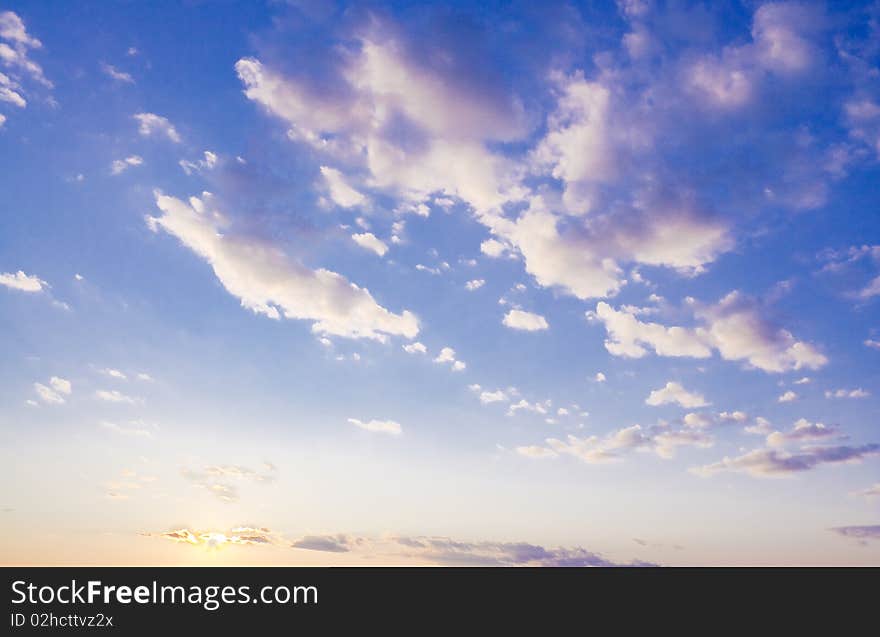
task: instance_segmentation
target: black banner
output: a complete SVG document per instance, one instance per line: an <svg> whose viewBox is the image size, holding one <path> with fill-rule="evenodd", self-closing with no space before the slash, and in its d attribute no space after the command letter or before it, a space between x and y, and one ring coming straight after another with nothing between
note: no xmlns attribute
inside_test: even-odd
<svg viewBox="0 0 880 637"><path fill-rule="evenodd" d="M528 629L543 635L566 627L592 633L602 626L625 632L637 630L659 631L691 625L713 631L723 628L764 632L772 626L790 633L797 626L827 629L838 635L875 622L880 569L691 569L632 569L350 568L34 568L4 567L6 614L4 635L77 631L121 635L199 632L195 634L252 634L255 629L273 627L288 633L306 629L326 632L358 625L365 629L394 629L417 634L432 629L470 633L474 627Z"/></svg>

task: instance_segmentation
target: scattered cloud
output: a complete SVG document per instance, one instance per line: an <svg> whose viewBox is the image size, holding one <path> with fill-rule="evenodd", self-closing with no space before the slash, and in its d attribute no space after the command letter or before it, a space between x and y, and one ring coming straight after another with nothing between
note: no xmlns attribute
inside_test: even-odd
<svg viewBox="0 0 880 637"><path fill-rule="evenodd" d="M462 361L456 359L456 351L450 347L443 347L438 355L434 360L435 363L443 364L450 363L452 371L462 371L466 368L466 364Z"/></svg>
<svg viewBox="0 0 880 637"><path fill-rule="evenodd" d="M129 168L139 166L143 164L143 159L137 155L132 155L126 158L113 161L111 165L111 174L116 175L120 174Z"/></svg>
<svg viewBox="0 0 880 637"><path fill-rule="evenodd" d="M526 331L537 331L546 330L550 327L544 316L521 310L515 309L509 311L503 318L502 323L509 328Z"/></svg>
<svg viewBox="0 0 880 637"><path fill-rule="evenodd" d="M129 396L117 390L96 390L95 395L100 400L113 403L136 404L140 401L140 399Z"/></svg>
<svg viewBox="0 0 880 637"><path fill-rule="evenodd" d="M388 246L373 234L369 232L361 233L352 234L352 238L359 246L380 256L384 256L388 250Z"/></svg>
<svg viewBox="0 0 880 637"><path fill-rule="evenodd" d="M829 360L809 343L796 340L789 331L774 326L766 320L755 303L738 292L731 292L715 305L695 308L695 317L703 324L693 327L667 326L657 323L641 321L631 313L615 310L607 303L599 302L594 313L588 313L588 318L603 322L608 334L605 347L612 355L641 359L651 348L659 356L709 358L715 349L724 360L743 361L749 366L771 373L780 373L793 370L822 368Z"/></svg>
<svg viewBox="0 0 880 637"><path fill-rule="evenodd" d="M34 383L34 389L41 401L48 404L63 404L66 402L64 396L69 396L72 392L72 384L69 380L55 376L49 378L49 386L39 383Z"/></svg>
<svg viewBox="0 0 880 637"><path fill-rule="evenodd" d="M841 389L825 391L825 397L830 399L835 398L848 398L852 399L863 398L870 396L869 392L861 388L854 389Z"/></svg>
<svg viewBox="0 0 880 637"><path fill-rule="evenodd" d="M361 193L349 185L345 178L339 170L326 166L321 166L320 171L328 188L330 197L335 204L344 208L349 208L362 205L366 202L366 197Z"/></svg>
<svg viewBox="0 0 880 637"><path fill-rule="evenodd" d="M264 463L260 472L240 465L210 465L198 470L182 469L181 476L199 489L203 489L224 503L233 503L239 501L240 497L238 484L246 482L264 484L274 481L277 475L277 470L275 466L269 463Z"/></svg>
<svg viewBox="0 0 880 637"><path fill-rule="evenodd" d="M465 287L468 291L474 291L479 289L484 286L486 280L482 279L474 279L466 282Z"/></svg>
<svg viewBox="0 0 880 637"><path fill-rule="evenodd" d="M115 81L122 83L134 84L135 82L133 78L129 73L122 71L111 65L103 62L99 65L103 73Z"/></svg>
<svg viewBox="0 0 880 637"><path fill-rule="evenodd" d="M651 391L648 397L645 401L646 405L657 406L665 404L676 403L682 407L687 408L696 408L710 405L703 396L697 393L687 391L679 382L670 381L662 388Z"/></svg>
<svg viewBox="0 0 880 637"><path fill-rule="evenodd" d="M27 292L40 292L46 289L49 285L45 281L34 275L28 275L20 270L15 273L0 273L0 285L16 290Z"/></svg>
<svg viewBox="0 0 880 637"><path fill-rule="evenodd" d="M217 166L219 158L214 152L206 150L203 153L203 158L194 161L190 160L182 159L178 162L185 174L190 175L210 170Z"/></svg>
<svg viewBox="0 0 880 637"><path fill-rule="evenodd" d="M773 447L780 447L792 442L800 443L831 438L844 438L847 436L842 435L838 426L832 425L827 426L822 423L812 423L802 418L795 422L793 429L787 432L775 431L767 435L766 441L768 446Z"/></svg>
<svg viewBox="0 0 880 637"><path fill-rule="evenodd" d="M367 289L359 287L338 274L325 269L311 270L289 258L273 245L247 237L223 232L227 224L225 217L216 210L211 196L206 193L202 198L192 197L187 201L156 193L156 204L163 214L158 217L148 217L148 226L155 231L162 229L174 236L210 264L219 280L230 294L239 298L243 307L273 319L287 318L313 321L312 332L354 338L366 338L384 341L390 334L412 338L419 333L419 324L415 315L408 311L396 315L378 304Z"/></svg>
<svg viewBox="0 0 880 637"><path fill-rule="evenodd" d="M147 426L141 421L134 421L126 425L116 423L103 420L100 424L103 428L111 432L124 436L147 438L152 438L154 433L155 427Z"/></svg>
<svg viewBox="0 0 880 637"><path fill-rule="evenodd" d="M132 116L138 122L140 135L144 137L163 136L175 143L181 143L181 137L176 129L167 118L153 113L143 112Z"/></svg>
<svg viewBox="0 0 880 637"><path fill-rule="evenodd" d="M399 435L403 432L400 424L392 420L378 420L374 419L366 422L353 418L349 418L348 422L360 428L370 432L379 433L384 433L394 435Z"/></svg>
<svg viewBox="0 0 880 637"><path fill-rule="evenodd" d="M781 403L792 402L798 400L798 395L795 391L787 390L777 398L777 402Z"/></svg>
<svg viewBox="0 0 880 637"><path fill-rule="evenodd" d="M412 342L414 343L406 344L402 345L403 350L410 354L426 354L427 350L426 346L420 342Z"/></svg>

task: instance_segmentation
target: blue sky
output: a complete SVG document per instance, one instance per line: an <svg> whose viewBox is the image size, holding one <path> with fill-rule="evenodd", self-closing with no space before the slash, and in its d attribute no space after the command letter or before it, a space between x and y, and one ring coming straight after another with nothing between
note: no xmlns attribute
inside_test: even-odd
<svg viewBox="0 0 880 637"><path fill-rule="evenodd" d="M389 3L9 3L0 7L0 319L5 335L0 370L0 469L5 484L1 557L4 563L567 564L880 564L880 433L877 428L880 357L880 226L876 188L880 155L880 8L877 4L629 2L593 4Z"/></svg>

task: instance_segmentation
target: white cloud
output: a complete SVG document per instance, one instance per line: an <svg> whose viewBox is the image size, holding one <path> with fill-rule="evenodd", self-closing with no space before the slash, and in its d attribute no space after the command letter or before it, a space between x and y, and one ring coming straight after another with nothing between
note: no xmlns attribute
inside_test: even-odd
<svg viewBox="0 0 880 637"><path fill-rule="evenodd" d="M465 284L465 288L469 291L474 291L479 289L484 286L486 280L482 279L474 279L469 281Z"/></svg>
<svg viewBox="0 0 880 637"><path fill-rule="evenodd" d="M374 235L368 232L366 233L352 234L352 238L359 246L376 254L381 257L388 251L388 246Z"/></svg>
<svg viewBox="0 0 880 637"><path fill-rule="evenodd" d="M831 398L867 398L871 393L861 388L856 389L839 389L831 391L831 390L825 392L825 397L830 399Z"/></svg>
<svg viewBox="0 0 880 637"><path fill-rule="evenodd" d="M452 371L462 371L466 368L466 364L462 361L456 359L456 353L454 349L450 347L443 347L438 355L433 362L442 364L450 362Z"/></svg>
<svg viewBox="0 0 880 637"><path fill-rule="evenodd" d="M116 390L96 390L95 396L102 401L115 403L136 404L139 400Z"/></svg>
<svg viewBox="0 0 880 637"><path fill-rule="evenodd" d="M863 343L865 346L873 349L877 349L880 350L880 340L868 339L866 339Z"/></svg>
<svg viewBox="0 0 880 637"><path fill-rule="evenodd" d="M704 448L712 446L712 438L699 430L676 430L664 425L660 425L644 429L639 424L613 431L603 437L593 435L581 438L573 435L568 435L565 440L550 438L546 439L546 449L555 454L573 456L587 463L593 464L620 461L625 453L639 450L652 452L664 459L673 457L678 447L689 446ZM534 457L542 457L539 447L532 447L529 456ZM544 453L543 457L553 457Z"/></svg>
<svg viewBox="0 0 880 637"><path fill-rule="evenodd" d="M214 152L207 150L203 151L203 158L195 161L183 159L179 160L179 164L186 174L190 175L194 173L199 173L208 170L210 170L217 166L219 158Z"/></svg>
<svg viewBox="0 0 880 637"><path fill-rule="evenodd" d="M822 423L812 423L803 418L795 422L793 429L787 432L775 431L767 435L766 440L767 445L771 447L780 447L792 442L799 443L830 438L838 438L843 437L840 432L839 427L833 425L827 426Z"/></svg>
<svg viewBox="0 0 880 637"><path fill-rule="evenodd" d="M19 108L26 108L27 102L20 92L21 88L19 84L7 75L0 73L0 101L9 103Z"/></svg>
<svg viewBox="0 0 880 637"><path fill-rule="evenodd" d="M118 82L133 84L135 83L133 77L128 73L120 70L109 64L101 63L101 69L103 73L112 79Z"/></svg>
<svg viewBox="0 0 880 637"><path fill-rule="evenodd" d="M69 380L54 376L50 378L49 382L52 388L56 391L62 394L69 395L72 393L72 384Z"/></svg>
<svg viewBox="0 0 880 637"><path fill-rule="evenodd" d="M11 11L2 11L0 15L0 44L0 62L12 72L20 72L48 88L52 88L52 83L45 78L42 68L29 57L29 49L40 49L43 45L38 39L28 34L24 23L18 15Z"/></svg>
<svg viewBox="0 0 880 637"><path fill-rule="evenodd" d="M408 354L427 354L429 349L422 344L417 341L414 343L410 343L406 345L403 345L403 350Z"/></svg>
<svg viewBox="0 0 880 637"><path fill-rule="evenodd" d="M497 258L503 255L507 250L507 246L501 242L495 239L487 239L481 243L480 249L482 253L493 258Z"/></svg>
<svg viewBox="0 0 880 637"><path fill-rule="evenodd" d="M695 310L695 316L703 325L692 327L667 327L657 323L639 321L633 314L615 310L605 302L598 303L595 313L588 313L588 318L593 317L603 321L609 336L605 343L606 349L615 356L642 358L651 347L657 355L708 358L716 349L724 360L744 361L752 367L775 373L803 369L817 369L827 364L827 358L812 345L795 339L787 330L775 327L764 318L754 303L738 292L732 292L715 305Z"/></svg>
<svg viewBox="0 0 880 637"><path fill-rule="evenodd" d="M798 399L798 394L793 391L788 390L778 397L777 401L781 403L792 402Z"/></svg>
<svg viewBox="0 0 880 637"><path fill-rule="evenodd" d="M361 205L366 201L366 197L361 193L350 186L345 179L339 170L326 166L321 166L320 171L328 188L331 199L338 205L345 208Z"/></svg>
<svg viewBox="0 0 880 637"><path fill-rule="evenodd" d="M597 372L594 377L595 382L603 383L607 381L605 374L602 372Z"/></svg>
<svg viewBox="0 0 880 637"><path fill-rule="evenodd" d="M383 341L390 335L400 335L411 339L419 333L418 318L408 310L400 314L391 313L376 302L368 290L349 282L342 276L326 269L312 270L290 259L275 246L247 237L222 233L228 223L216 209L209 194L190 198L189 202L157 193L156 204L163 214L158 217L147 217L148 224L154 231L160 228L175 236L213 267L214 273L229 293L240 299L242 306L273 319L287 318L313 321L312 329L315 333L353 338L368 338Z"/></svg>
<svg viewBox="0 0 880 637"><path fill-rule="evenodd" d="M647 352L648 346L661 356L708 358L713 350L707 345L708 335L704 328L667 327L657 323L639 321L634 315L620 311L616 311L607 303L601 302L596 305L595 317L604 323L608 336L605 342L605 347L612 355L634 358L642 358Z"/></svg>
<svg viewBox="0 0 880 637"><path fill-rule="evenodd" d="M809 377L803 377L793 382L795 383L792 383L796 385L801 385L808 384L812 382L812 379Z"/></svg>
<svg viewBox="0 0 880 637"><path fill-rule="evenodd" d="M434 362L441 363L450 362L454 362L456 354L454 349L449 347L443 347L440 352L438 356L434 359Z"/></svg>
<svg viewBox="0 0 880 637"><path fill-rule="evenodd" d="M51 404L61 404L65 403L64 395L70 395L72 392L72 385L70 381L62 378L53 376L49 381L49 386L39 383L34 383L34 389L41 400L46 403Z"/></svg>
<svg viewBox="0 0 880 637"><path fill-rule="evenodd" d="M372 420L366 422L353 418L349 418L348 422L362 429L372 432L381 433L385 433L393 435L399 435L403 432L400 424L391 420Z"/></svg>
<svg viewBox="0 0 880 637"><path fill-rule="evenodd" d="M514 309L509 311L504 317L502 321L505 326L514 329L528 331L536 331L545 330L549 328L547 321L543 316L533 313L521 310Z"/></svg>
<svg viewBox="0 0 880 637"><path fill-rule="evenodd" d="M133 115L133 118L139 122L139 133L146 138L155 135L165 136L174 143L178 143L182 140L176 129L167 118L153 113L144 112Z"/></svg>
<svg viewBox="0 0 880 637"><path fill-rule="evenodd" d="M141 372L136 374L136 378L141 381L150 382L154 380L151 375L145 372Z"/></svg>
<svg viewBox="0 0 880 637"><path fill-rule="evenodd" d="M19 270L17 273L0 273L0 284L13 289L26 292L39 292L44 290L48 285L45 281L34 275L28 275Z"/></svg>
<svg viewBox="0 0 880 637"><path fill-rule="evenodd" d="M509 398L503 390L497 390L493 392L487 391L482 391L479 396L480 402L483 404L488 404L498 402L506 402Z"/></svg>
<svg viewBox="0 0 880 637"><path fill-rule="evenodd" d="M111 165L111 174L117 175L125 171L127 168L139 166L143 164L143 159L137 155L132 155L126 158L113 161Z"/></svg>
<svg viewBox="0 0 880 637"><path fill-rule="evenodd" d="M412 354L426 354L427 350L426 346L420 342L413 342L415 343L405 344L402 347L407 353Z"/></svg>
<svg viewBox="0 0 880 637"><path fill-rule="evenodd" d="M648 397L645 401L646 405L657 406L672 403L676 403L685 408L694 408L707 406L709 404L702 395L685 390L683 386L677 382L669 381L663 388L651 391Z"/></svg>
<svg viewBox="0 0 880 637"><path fill-rule="evenodd" d="M107 368L100 370L102 373L110 377L121 380L126 380L127 378L126 374L119 370L111 368Z"/></svg>

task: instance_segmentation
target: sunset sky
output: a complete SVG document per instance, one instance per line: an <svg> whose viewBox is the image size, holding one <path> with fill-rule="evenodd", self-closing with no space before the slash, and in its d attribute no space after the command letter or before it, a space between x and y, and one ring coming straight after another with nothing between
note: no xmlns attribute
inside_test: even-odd
<svg viewBox="0 0 880 637"><path fill-rule="evenodd" d="M49 564L880 565L880 3L618 1L614 2L19 2L0 2L0 564Z"/></svg>

